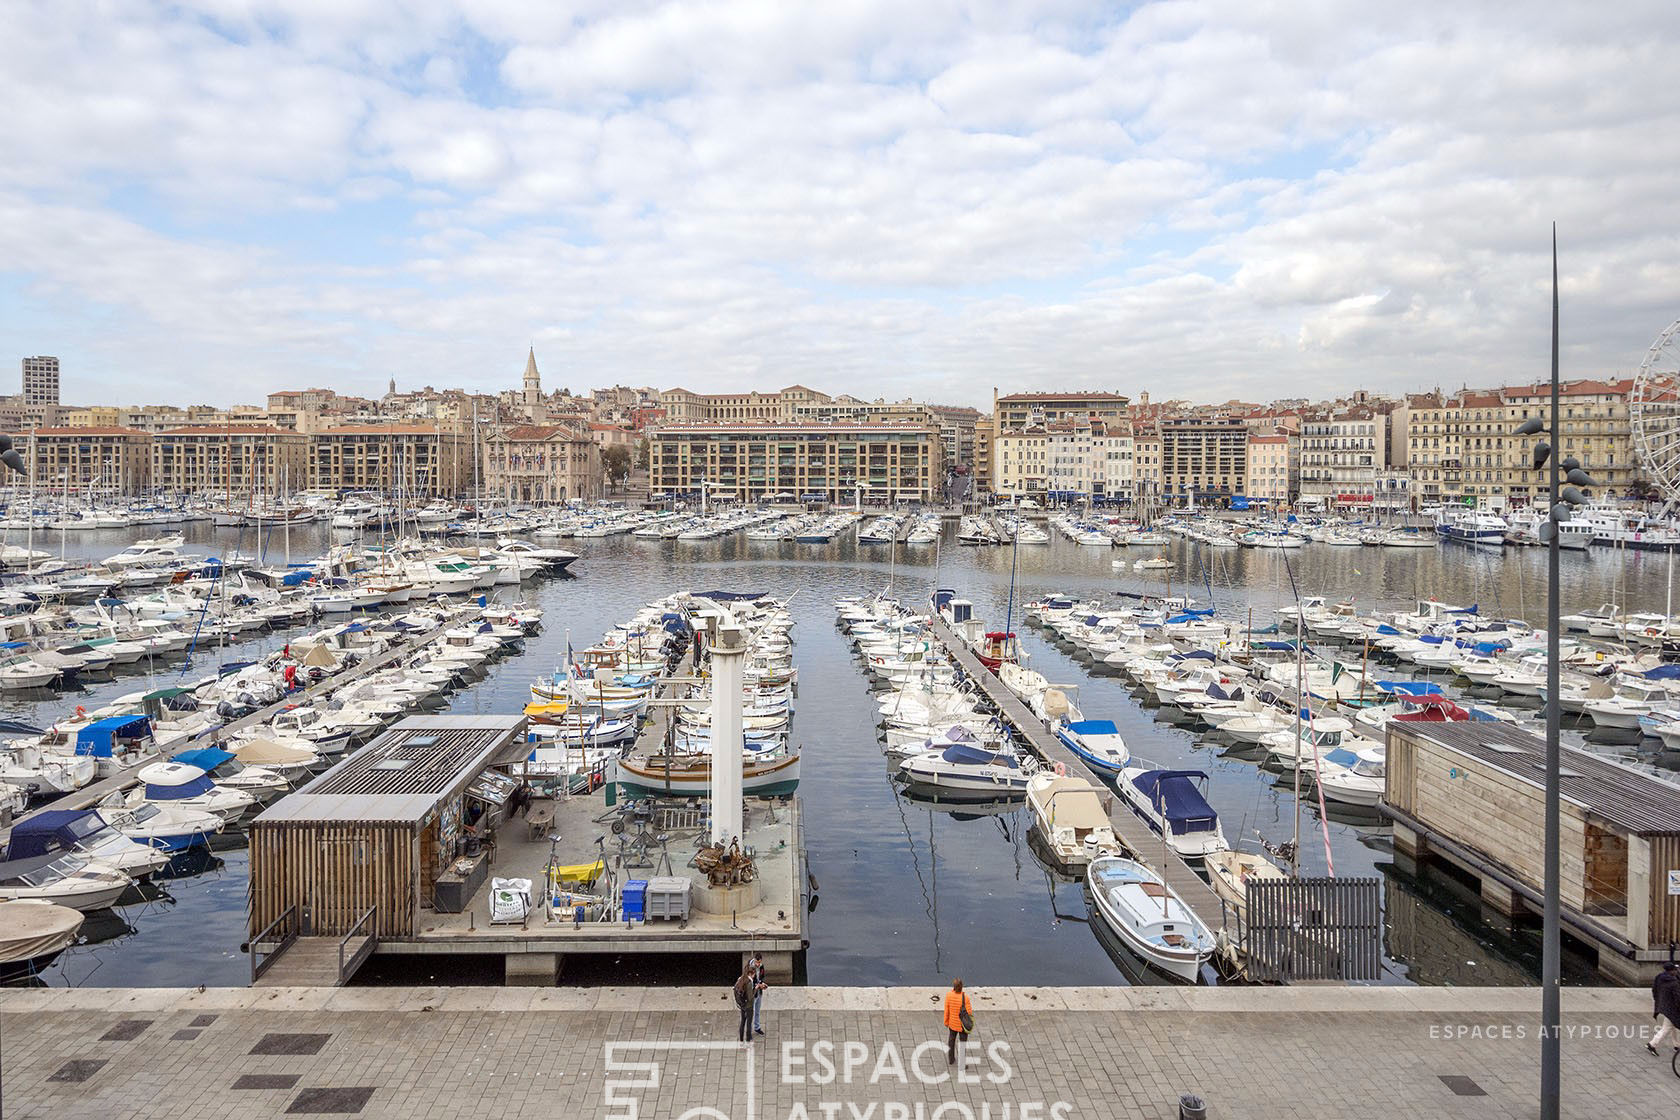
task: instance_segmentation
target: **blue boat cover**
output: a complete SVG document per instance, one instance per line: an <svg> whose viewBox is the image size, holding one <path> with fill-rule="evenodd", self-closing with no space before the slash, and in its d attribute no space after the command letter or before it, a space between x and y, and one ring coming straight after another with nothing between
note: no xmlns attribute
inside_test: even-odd
<svg viewBox="0 0 1680 1120"><path fill-rule="evenodd" d="M1465 614L1474 615L1479 613L1479 604L1473 604L1468 607L1462 608L1458 608L1448 612L1452 614Z"/></svg>
<svg viewBox="0 0 1680 1120"><path fill-rule="evenodd" d="M1198 649L1173 655L1176 660L1187 660L1192 659L1212 661L1215 660L1213 651Z"/></svg>
<svg viewBox="0 0 1680 1120"><path fill-rule="evenodd" d="M1379 692L1408 696L1417 696L1440 695L1442 690L1440 685L1430 682L1398 681L1379 681L1374 684Z"/></svg>
<svg viewBox="0 0 1680 1120"><path fill-rule="evenodd" d="M1657 680L1667 680L1680 679L1680 664L1663 664L1650 669L1642 674L1646 679Z"/></svg>
<svg viewBox="0 0 1680 1120"><path fill-rule="evenodd" d="M155 801L186 799L212 792L216 787L207 775L202 775L178 785L162 785L155 783L146 783L146 798Z"/></svg>
<svg viewBox="0 0 1680 1120"><path fill-rule="evenodd" d="M1093 719L1067 723L1068 730L1078 735L1093 735L1118 734L1117 726L1112 720L1102 719Z"/></svg>
<svg viewBox="0 0 1680 1120"><path fill-rule="evenodd" d="M172 757L173 761L196 767L208 773L234 757L230 752L216 747L203 747L181 752Z"/></svg>
<svg viewBox="0 0 1680 1120"><path fill-rule="evenodd" d="M1472 648L1477 653L1487 657L1510 647L1510 641L1485 641L1475 643Z"/></svg>
<svg viewBox="0 0 1680 1120"><path fill-rule="evenodd" d="M1132 779L1132 784L1162 815L1174 832L1210 831L1218 825L1217 814L1202 795L1195 782L1208 778L1203 771L1178 771L1157 769L1142 772Z"/></svg>
<svg viewBox="0 0 1680 1120"><path fill-rule="evenodd" d="M946 761L959 764L980 765L995 765L1014 768L1018 765L1013 757L993 753L986 750L963 744L956 744L947 748L942 754L942 758Z"/></svg>
<svg viewBox="0 0 1680 1120"><path fill-rule="evenodd" d="M78 730L75 752L77 756L113 757L113 741L115 737L138 738L150 732L150 724L147 716L131 716L108 717L92 722Z"/></svg>
<svg viewBox="0 0 1680 1120"><path fill-rule="evenodd" d="M43 810L15 824L5 858L11 860L43 855L63 849L73 848L77 840L105 828L105 822L91 809L77 810Z"/></svg>
<svg viewBox="0 0 1680 1120"><path fill-rule="evenodd" d="M1382 624L1377 627L1376 633L1387 636L1398 636L1401 632L1397 629L1387 624Z"/></svg>
<svg viewBox="0 0 1680 1120"><path fill-rule="evenodd" d="M299 568L286 573L281 580L282 585L288 587L296 587L311 579L314 575L313 569L307 568Z"/></svg>

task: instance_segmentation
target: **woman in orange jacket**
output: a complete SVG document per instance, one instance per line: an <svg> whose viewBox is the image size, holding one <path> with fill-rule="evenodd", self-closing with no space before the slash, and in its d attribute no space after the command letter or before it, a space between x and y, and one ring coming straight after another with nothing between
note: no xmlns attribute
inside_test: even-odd
<svg viewBox="0 0 1680 1120"><path fill-rule="evenodd" d="M972 1007L968 997L963 990L963 981L959 978L953 981L952 988L944 997L943 1022L948 1031L948 1064L955 1064L958 1039L966 1040L969 1031L964 1027L963 1016L967 1015L972 1024Z"/></svg>

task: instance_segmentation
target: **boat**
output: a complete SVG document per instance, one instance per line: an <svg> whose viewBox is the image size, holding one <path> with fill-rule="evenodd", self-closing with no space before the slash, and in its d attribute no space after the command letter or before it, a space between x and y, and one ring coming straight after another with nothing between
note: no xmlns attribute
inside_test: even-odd
<svg viewBox="0 0 1680 1120"><path fill-rule="evenodd" d="M708 753L634 755L614 761L610 779L618 785L622 796L656 795L663 796L708 797L711 791L711 758ZM798 786L800 756L796 753L771 758L743 761L742 793L747 796L775 796L793 792Z"/></svg>
<svg viewBox="0 0 1680 1120"><path fill-rule="evenodd" d="M168 864L168 854L123 835L112 827L93 809L65 810L46 809L31 815L14 826L6 850L6 859L20 859L69 852L114 868L135 879L144 879Z"/></svg>
<svg viewBox="0 0 1680 1120"><path fill-rule="evenodd" d="M1435 525L1437 534L1443 539L1472 546L1499 549L1503 548L1510 526L1503 518L1493 514L1474 510L1462 510L1442 515Z"/></svg>
<svg viewBox="0 0 1680 1120"><path fill-rule="evenodd" d="M1037 771L1036 759L964 744L954 744L939 750L929 751L906 759L899 764L900 776L915 785L944 791L977 792L995 796L1007 793L1019 796L1025 793L1029 779Z"/></svg>
<svg viewBox="0 0 1680 1120"><path fill-rule="evenodd" d="M144 802L131 806L123 801L121 792L114 791L103 799L97 809L100 818L126 837L166 852L178 852L191 848L208 846L209 837L224 830L224 823L219 816L206 810Z"/></svg>
<svg viewBox="0 0 1680 1120"><path fill-rule="evenodd" d="M1086 880L1091 901L1103 925L1149 965L1166 975L1192 984L1198 980L1202 966L1215 951L1215 938L1203 922L1152 869L1134 859L1110 855L1093 860L1087 868Z"/></svg>
<svg viewBox="0 0 1680 1120"><path fill-rule="evenodd" d="M1075 722L1058 722L1051 728L1057 738L1084 761L1105 773L1118 774L1131 759L1130 752L1113 721L1102 719L1088 719Z"/></svg>
<svg viewBox="0 0 1680 1120"><path fill-rule="evenodd" d="M974 652L982 664L994 673L998 672L1000 665L1007 663L1013 664L1019 661L1018 637L1012 632L1007 633L994 631L985 633L981 641L977 643Z"/></svg>
<svg viewBox="0 0 1680 1120"><path fill-rule="evenodd" d="M96 910L111 906L132 884L132 879L116 869L92 863L77 853L57 852L46 855L0 862L0 900L39 899L83 911Z"/></svg>
<svg viewBox="0 0 1680 1120"><path fill-rule="evenodd" d="M83 913L73 908L37 899L17 899L0 902L0 976L30 975L45 967L64 949L74 943L84 921Z"/></svg>
<svg viewBox="0 0 1680 1120"><path fill-rule="evenodd" d="M1269 879L1280 880L1287 877L1285 872L1265 856L1257 853L1228 849L1210 854L1203 861L1210 883L1219 897L1234 909L1240 925L1246 925L1247 884L1254 879Z"/></svg>
<svg viewBox="0 0 1680 1120"><path fill-rule="evenodd" d="M1203 771L1165 769L1143 766L1128 766L1120 772L1117 788L1134 812L1148 824L1181 859L1198 861L1208 853L1228 849L1217 815L1202 793L1208 777Z"/></svg>
<svg viewBox="0 0 1680 1120"><path fill-rule="evenodd" d="M1039 769L1027 782L1027 801L1034 814L1036 827L1052 859L1063 868L1080 869L1099 857L1123 854L1124 849L1114 832L1103 802L1104 792L1084 778Z"/></svg>
<svg viewBox="0 0 1680 1120"><path fill-rule="evenodd" d="M177 762L160 762L143 767L137 776L146 784L128 792L126 800L129 805L165 803L212 812L228 824L236 823L255 805L256 799L249 793L219 786L199 767Z"/></svg>
<svg viewBox="0 0 1680 1120"><path fill-rule="evenodd" d="M1355 760L1350 767L1319 773L1318 784L1326 800L1361 807L1376 807L1383 798L1385 790L1385 746L1377 745L1355 751Z"/></svg>

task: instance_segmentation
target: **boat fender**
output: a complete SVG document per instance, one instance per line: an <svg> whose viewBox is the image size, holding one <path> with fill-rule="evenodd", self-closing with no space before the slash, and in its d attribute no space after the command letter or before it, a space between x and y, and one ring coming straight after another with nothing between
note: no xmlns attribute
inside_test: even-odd
<svg viewBox="0 0 1680 1120"><path fill-rule="evenodd" d="M1056 776L1061 777L1066 775L1066 765L1060 761L1054 763L1054 769Z"/></svg>
<svg viewBox="0 0 1680 1120"><path fill-rule="evenodd" d="M78 705L75 710L76 717L82 717L86 715L86 710L84 706Z"/></svg>

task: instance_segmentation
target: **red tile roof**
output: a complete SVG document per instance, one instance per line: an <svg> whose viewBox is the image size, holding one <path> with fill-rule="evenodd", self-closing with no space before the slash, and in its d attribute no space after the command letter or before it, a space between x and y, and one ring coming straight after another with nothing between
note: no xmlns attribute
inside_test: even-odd
<svg viewBox="0 0 1680 1120"><path fill-rule="evenodd" d="M140 430L118 426L91 426L87 427L63 426L57 427L36 429L35 434L41 436L83 436L146 435L150 434Z"/></svg>

